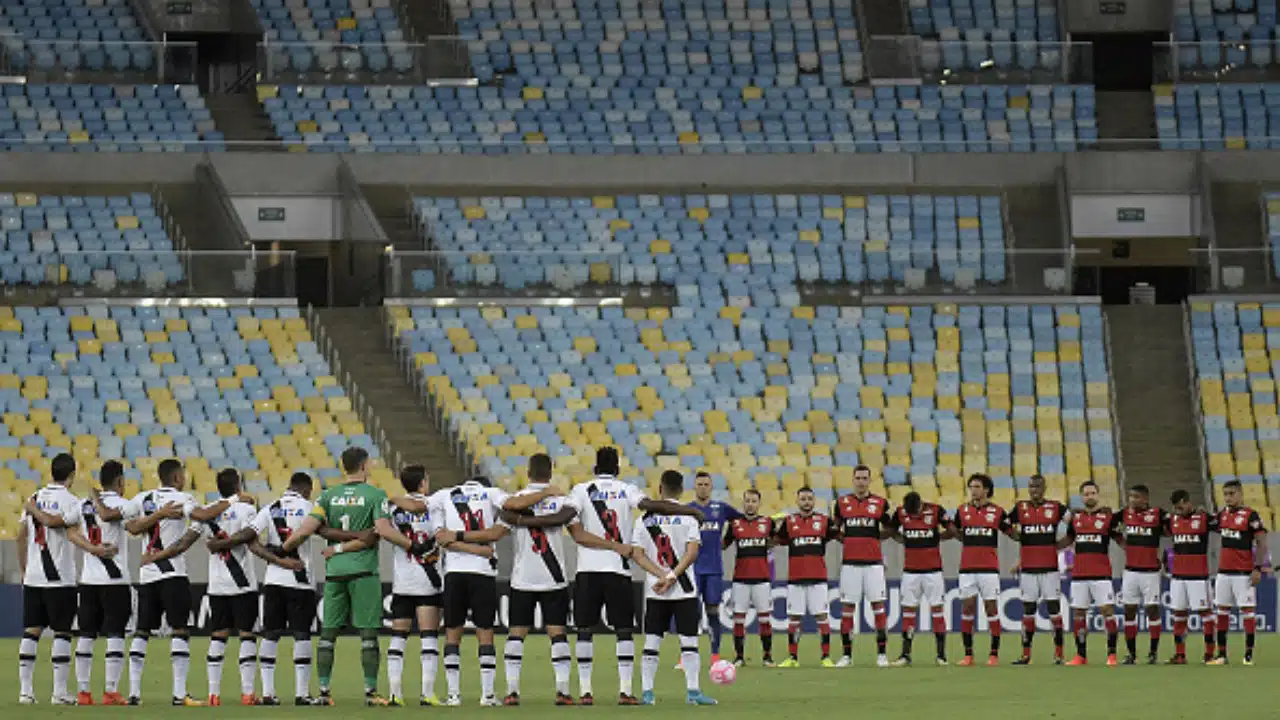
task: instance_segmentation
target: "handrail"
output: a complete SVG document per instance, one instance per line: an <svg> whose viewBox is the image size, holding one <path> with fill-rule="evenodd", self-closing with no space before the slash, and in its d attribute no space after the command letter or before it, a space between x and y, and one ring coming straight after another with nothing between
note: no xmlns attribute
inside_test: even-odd
<svg viewBox="0 0 1280 720"><path fill-rule="evenodd" d="M1193 411L1195 415L1196 435L1199 448L1199 456L1202 482L1205 495L1206 507L1214 507L1214 498L1212 488L1212 480L1209 476L1207 464L1207 444L1204 432L1204 421L1201 395L1195 368L1195 358L1190 325L1190 305L1185 301L1181 304L1182 312L1182 330L1188 370L1188 381L1192 397Z"/></svg>
<svg viewBox="0 0 1280 720"><path fill-rule="evenodd" d="M1116 384L1112 376L1114 365L1114 359L1109 316L1104 313L1103 318L1104 340L1106 347L1109 373L1108 382L1108 387L1112 432L1115 447L1117 471L1117 478L1122 497L1127 488L1127 476L1123 461L1122 433L1119 420Z"/></svg>

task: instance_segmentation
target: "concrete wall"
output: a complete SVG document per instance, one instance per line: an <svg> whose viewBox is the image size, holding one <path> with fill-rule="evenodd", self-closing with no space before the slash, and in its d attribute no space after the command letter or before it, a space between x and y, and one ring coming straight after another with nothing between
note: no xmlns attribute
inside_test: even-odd
<svg viewBox="0 0 1280 720"><path fill-rule="evenodd" d="M1065 0L1065 26L1068 33L1160 32L1168 32L1172 27L1173 3L1168 0Z"/></svg>
<svg viewBox="0 0 1280 720"><path fill-rule="evenodd" d="M1075 238L1178 237L1200 236L1200 202L1197 196L1185 194L1076 194L1071 197L1071 215L1072 231Z"/></svg>
<svg viewBox="0 0 1280 720"><path fill-rule="evenodd" d="M299 240L327 241L343 239L343 209L340 197L321 195L304 196L296 195L240 195L232 194L231 202L252 241ZM260 219L263 208L269 211L283 209L285 218L281 221Z"/></svg>

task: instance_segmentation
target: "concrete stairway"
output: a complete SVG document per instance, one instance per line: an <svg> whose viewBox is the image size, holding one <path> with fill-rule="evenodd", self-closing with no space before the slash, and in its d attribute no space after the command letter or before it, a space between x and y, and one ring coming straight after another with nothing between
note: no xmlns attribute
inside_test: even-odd
<svg viewBox="0 0 1280 720"><path fill-rule="evenodd" d="M219 232L220 223L213 219L215 199L204 195L198 185L192 183L168 184L159 187L160 195L186 240L188 249L193 251L222 250L239 250L243 249L231 239Z"/></svg>
<svg viewBox="0 0 1280 720"><path fill-rule="evenodd" d="M363 185L360 189L396 251L418 251L427 249L424 241L414 231L409 212L410 191L405 187L397 185Z"/></svg>
<svg viewBox="0 0 1280 720"><path fill-rule="evenodd" d="M910 31L907 26L902 0L880 0L876 2L866 2L861 4L866 25L865 32L868 36L889 35L909 35Z"/></svg>
<svg viewBox="0 0 1280 720"><path fill-rule="evenodd" d="M1256 183L1213 183L1211 187L1211 200L1216 242L1219 249L1225 251L1218 254L1218 266L1223 267L1238 266L1244 269L1242 292L1276 292L1276 285L1273 280L1270 260L1263 252L1265 233L1260 204L1261 187ZM1208 264L1209 256L1200 254L1201 266Z"/></svg>
<svg viewBox="0 0 1280 720"><path fill-rule="evenodd" d="M405 0L399 4L401 19L409 28L414 41L426 44L424 55L418 59L429 79L456 79L472 77L466 43L458 38L458 30L448 0Z"/></svg>
<svg viewBox="0 0 1280 720"><path fill-rule="evenodd" d="M1166 507L1173 490L1186 489L1197 503L1206 496L1188 367L1181 305L1123 305L1107 307L1105 313L1110 335L1111 365L1117 396L1116 412L1121 441L1121 453L1127 485L1145 484L1151 489L1152 502Z"/></svg>
<svg viewBox="0 0 1280 720"><path fill-rule="evenodd" d="M425 406L426 399L412 387L394 353L386 344L386 325L381 308L329 308L316 310L316 316L342 364L343 382L347 374L379 419L391 450L399 454L405 464L423 464L430 476L433 489L459 484L465 480L464 472L442 430L436 427L434 416ZM395 457L387 458L388 464L394 464ZM313 335L319 335L318 328L312 328Z"/></svg>
<svg viewBox="0 0 1280 720"><path fill-rule="evenodd" d="M1099 149L1108 150L1156 149L1153 96L1150 91L1100 91L1097 97L1097 114ZM1125 142L1107 142L1108 140Z"/></svg>
<svg viewBox="0 0 1280 720"><path fill-rule="evenodd" d="M236 93L234 94L213 94L206 96L206 106L210 111L217 129L225 134L229 150L271 151L283 149L268 117L254 95L250 93ZM254 143L251 145L238 145L234 143Z"/></svg>
<svg viewBox="0 0 1280 720"><path fill-rule="evenodd" d="M1066 268L1066 253L1062 236L1062 217L1057 188L1052 185L1011 188L1006 190L1007 214L1013 235L1011 270L1015 288L1022 292L1041 293L1046 291L1044 271L1051 267ZM1068 277L1068 289L1071 281Z"/></svg>

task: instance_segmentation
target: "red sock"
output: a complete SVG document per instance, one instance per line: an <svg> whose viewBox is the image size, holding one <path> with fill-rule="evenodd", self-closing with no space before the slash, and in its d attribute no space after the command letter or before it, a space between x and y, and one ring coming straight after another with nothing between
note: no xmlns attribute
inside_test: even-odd
<svg viewBox="0 0 1280 720"><path fill-rule="evenodd" d="M1107 633L1110 634L1114 634L1118 632L1119 626L1119 619L1114 616L1106 618L1105 624Z"/></svg>
<svg viewBox="0 0 1280 720"><path fill-rule="evenodd" d="M763 637L767 636L771 637L773 633L772 623L766 621L759 624L759 634Z"/></svg>
<svg viewBox="0 0 1280 720"><path fill-rule="evenodd" d="M1157 640L1161 637L1162 631L1162 620L1158 619L1154 620L1149 620L1149 635L1152 640Z"/></svg>
<svg viewBox="0 0 1280 720"><path fill-rule="evenodd" d="M1242 619L1243 629L1246 634L1255 634L1256 632L1257 621L1256 616L1253 612L1243 614Z"/></svg>
<svg viewBox="0 0 1280 720"><path fill-rule="evenodd" d="M854 618L850 616L841 616L840 631L842 635L852 633L853 628Z"/></svg>
<svg viewBox="0 0 1280 720"><path fill-rule="evenodd" d="M874 611L874 626L877 631L884 631L887 626L887 618L885 609L881 608Z"/></svg>
<svg viewBox="0 0 1280 720"><path fill-rule="evenodd" d="M1138 632L1138 624L1136 620L1133 621L1125 620L1124 633L1126 640L1132 640L1136 639Z"/></svg>
<svg viewBox="0 0 1280 720"><path fill-rule="evenodd" d="M1085 618L1077 617L1073 621L1073 633L1078 637L1087 633L1087 623Z"/></svg>
<svg viewBox="0 0 1280 720"><path fill-rule="evenodd" d="M974 619L972 616L962 615L961 624L962 632L972 634L974 630Z"/></svg>
<svg viewBox="0 0 1280 720"><path fill-rule="evenodd" d="M1212 611L1203 611L1201 614L1202 628L1205 646L1205 657L1210 658L1216 653L1216 624L1214 615Z"/></svg>
<svg viewBox="0 0 1280 720"><path fill-rule="evenodd" d="M942 610L934 610L932 618L932 625L934 633L946 633L946 626L945 619L941 611Z"/></svg>
<svg viewBox="0 0 1280 720"><path fill-rule="evenodd" d="M1025 658L1031 656L1032 641L1036 628L1036 621L1035 617L1026 616L1022 618L1023 641L1023 654Z"/></svg>
<svg viewBox="0 0 1280 720"><path fill-rule="evenodd" d="M917 611L913 609L904 609L903 611L902 630L904 634L910 634L914 632L916 628L917 616Z"/></svg>
<svg viewBox="0 0 1280 720"><path fill-rule="evenodd" d="M999 614L994 615L988 615L987 618L989 626L989 632L991 636L996 637L1001 636L1002 630L1002 624Z"/></svg>
<svg viewBox="0 0 1280 720"><path fill-rule="evenodd" d="M798 656L798 649L800 629L800 624L797 622L791 622L789 625L789 641L788 646L790 655L794 658Z"/></svg>
<svg viewBox="0 0 1280 720"><path fill-rule="evenodd" d="M735 620L733 630L734 637L740 638L745 637L745 621L743 617L735 615ZM761 622L762 630L766 625L766 623Z"/></svg>
<svg viewBox="0 0 1280 720"><path fill-rule="evenodd" d="M826 621L819 623L819 631L821 642L822 657L829 657L830 651L830 624Z"/></svg>
<svg viewBox="0 0 1280 720"><path fill-rule="evenodd" d="M1175 653L1181 655L1185 655L1185 638L1187 631L1188 622L1186 616L1175 616L1174 620L1173 629L1175 640Z"/></svg>

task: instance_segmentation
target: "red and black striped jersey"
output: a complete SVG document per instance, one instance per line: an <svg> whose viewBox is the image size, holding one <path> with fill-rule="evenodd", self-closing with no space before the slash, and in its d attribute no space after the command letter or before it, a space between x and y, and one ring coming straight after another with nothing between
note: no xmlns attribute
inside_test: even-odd
<svg viewBox="0 0 1280 720"><path fill-rule="evenodd" d="M777 539L788 547L788 582L793 583L827 582L828 578L825 556L825 547L828 542L839 539L839 530L828 515L820 513L803 514L797 513L788 516L777 528Z"/></svg>
<svg viewBox="0 0 1280 720"><path fill-rule="evenodd" d="M1221 548L1218 570L1220 574L1251 574L1255 568L1255 555L1254 548L1256 535L1267 532L1258 513L1247 506L1241 506L1234 508L1224 508L1219 512L1217 517L1221 542Z"/></svg>
<svg viewBox="0 0 1280 720"><path fill-rule="evenodd" d="M1203 512L1197 512L1184 516L1169 513L1166 525L1166 532L1172 539L1173 556L1171 572L1176 579L1207 579L1209 574L1209 535L1217 530L1217 519Z"/></svg>
<svg viewBox="0 0 1280 720"><path fill-rule="evenodd" d="M1039 504L1035 504L1029 501L1019 501L1010 513L1012 523L1019 533L1021 571L1033 573L1051 572L1058 570L1057 551L1057 530L1059 523L1069 516L1069 510L1062 503L1055 501L1045 501Z"/></svg>
<svg viewBox="0 0 1280 720"><path fill-rule="evenodd" d="M969 503L962 505L955 513L952 521L960 535L962 550L960 565L960 572L999 572L998 544L1000 533L1009 529L1011 525L1009 514L1002 508L989 502L979 506Z"/></svg>
<svg viewBox="0 0 1280 720"><path fill-rule="evenodd" d="M835 520L841 531L843 539L843 565L877 565L883 563L880 530L888 525L890 518L889 503L885 498L872 494L859 498L852 493L839 498L835 508Z"/></svg>
<svg viewBox="0 0 1280 720"><path fill-rule="evenodd" d="M733 581L746 583L763 582L770 580L769 559L769 542L774 533L774 524L771 518L757 515L752 517L745 516L732 520L727 524L723 541L723 548L735 547L736 551Z"/></svg>
<svg viewBox="0 0 1280 720"><path fill-rule="evenodd" d="M1113 534L1117 532L1121 524L1121 516L1107 509L1100 509L1093 511L1083 511L1076 513L1068 527L1068 532L1074 543L1075 560L1072 570L1072 580L1111 579L1112 572L1109 550Z"/></svg>
<svg viewBox="0 0 1280 720"><path fill-rule="evenodd" d="M902 508L898 508L890 517L890 524L901 536L904 547L904 572L921 573L937 572L942 570L942 561L939 549L943 531L948 523L945 510L933 503L922 503L920 514L910 515Z"/></svg>
<svg viewBox="0 0 1280 720"><path fill-rule="evenodd" d="M1141 511L1126 508L1123 512L1120 531L1125 541L1125 570L1143 572L1154 572L1160 569L1159 546L1166 523L1167 514L1160 508L1150 507Z"/></svg>

